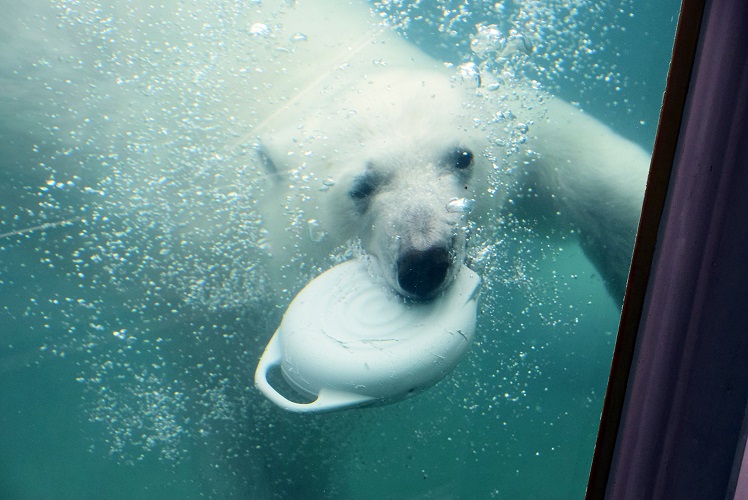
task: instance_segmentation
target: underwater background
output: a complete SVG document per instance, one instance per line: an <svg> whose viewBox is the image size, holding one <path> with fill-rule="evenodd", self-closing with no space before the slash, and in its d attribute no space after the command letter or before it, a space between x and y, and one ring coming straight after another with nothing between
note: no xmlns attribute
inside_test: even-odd
<svg viewBox="0 0 748 500"><path fill-rule="evenodd" d="M0 195L0 497L12 499L81 498L581 498L584 494L620 312L570 234L537 235L520 219L508 218L474 250L473 261L485 278L474 345L455 371L432 389L396 405L321 415L289 415L265 400L253 386L254 367L288 302L276 302L262 270L263 232L251 189L239 189L236 182L250 175L224 145L241 134L241 119L215 103L243 96L225 91L210 69L222 52L254 35L247 13L254 2L212 0L159 3L148 8L125 1L115 7L93 1L0 1L5 17L0 33ZM478 57L471 40L480 24L530 39L533 49L522 62L522 74L587 111L651 151L679 8L678 1L437 1L384 1L373 6L414 43L438 58L458 63ZM213 211L211 239L190 240L197 206ZM216 179L216 166L231 163L231 180ZM198 32L199 44L182 44L184 30ZM164 107L158 96L167 93L180 106ZM146 177L154 164L162 167L163 178ZM163 205L164 192L175 193L179 203ZM300 280L313 276L319 269L302 269ZM133 215L122 200L140 207Z"/></svg>

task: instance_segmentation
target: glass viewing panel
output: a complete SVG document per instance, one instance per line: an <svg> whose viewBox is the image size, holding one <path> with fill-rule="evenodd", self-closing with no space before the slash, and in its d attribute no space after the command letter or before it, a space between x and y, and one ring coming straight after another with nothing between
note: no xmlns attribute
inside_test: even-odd
<svg viewBox="0 0 748 500"><path fill-rule="evenodd" d="M0 101L0 419L0 491L13 498L91 497L124 498L582 498L586 486L614 344L625 279L679 11L677 0L413 1L237 1L126 2L5 0L0 57L3 92ZM396 403L317 414L290 413L274 405L254 385L255 366L294 295L321 272L352 258L366 261L382 292L410 308L425 308L451 285L462 261L482 278L474 337L465 358L436 385ZM364 339L386 359L402 338ZM387 311L376 309L362 318L388 324Z"/></svg>

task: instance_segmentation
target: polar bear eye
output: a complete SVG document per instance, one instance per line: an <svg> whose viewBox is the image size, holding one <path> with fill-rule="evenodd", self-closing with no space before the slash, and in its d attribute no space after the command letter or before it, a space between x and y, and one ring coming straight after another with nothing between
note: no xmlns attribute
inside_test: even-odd
<svg viewBox="0 0 748 500"><path fill-rule="evenodd" d="M355 178L352 186L349 192L350 197L355 200L362 200L372 195L376 190L378 182L375 176L365 174Z"/></svg>
<svg viewBox="0 0 748 500"><path fill-rule="evenodd" d="M450 166L459 170L463 170L469 168L473 164L474 156L472 152L468 149L463 147L456 147L447 154L446 163Z"/></svg>

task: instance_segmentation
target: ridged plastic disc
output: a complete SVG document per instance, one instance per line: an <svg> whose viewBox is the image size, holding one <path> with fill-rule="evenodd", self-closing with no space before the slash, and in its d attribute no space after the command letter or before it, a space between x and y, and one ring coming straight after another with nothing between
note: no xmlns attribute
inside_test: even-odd
<svg viewBox="0 0 748 500"><path fill-rule="evenodd" d="M477 295L480 280L474 272L463 266L451 286L440 296L429 302L405 301L369 272L366 260L355 260L338 265L311 281L290 304L272 341L279 344L273 351L277 353L283 374L288 383L304 396L317 399L326 391L355 400L383 403L399 400L434 384L452 370L467 351L475 330Z"/></svg>

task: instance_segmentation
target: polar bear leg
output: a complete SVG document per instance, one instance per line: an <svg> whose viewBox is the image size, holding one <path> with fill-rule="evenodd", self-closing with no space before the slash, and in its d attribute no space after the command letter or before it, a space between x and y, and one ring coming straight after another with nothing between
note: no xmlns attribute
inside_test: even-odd
<svg viewBox="0 0 748 500"><path fill-rule="evenodd" d="M612 296L617 300L622 300L638 223L649 164L649 155L638 145L622 137L600 122L560 99L548 99L546 118L537 120L533 127L534 140L531 147L538 155L531 168L532 187L539 196L552 202L545 205L560 215L562 223L570 224L579 233L580 243L585 253L600 272Z"/></svg>

